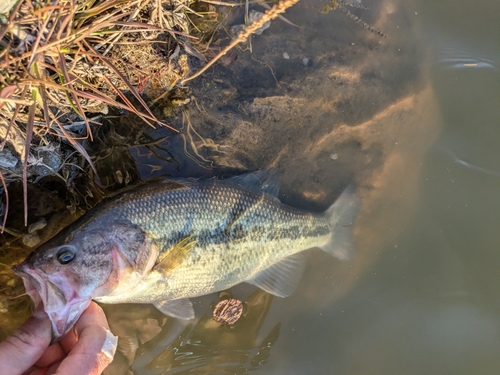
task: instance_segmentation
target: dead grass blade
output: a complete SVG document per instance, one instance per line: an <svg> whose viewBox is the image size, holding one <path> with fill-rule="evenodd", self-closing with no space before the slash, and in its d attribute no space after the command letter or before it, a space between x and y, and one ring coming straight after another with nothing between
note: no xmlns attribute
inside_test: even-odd
<svg viewBox="0 0 500 375"><path fill-rule="evenodd" d="M9 207L9 198L7 186L2 173L0 170L0 177L3 187L5 195L5 209L3 221L0 234L1 233L3 233L5 229L6 221L8 215Z"/></svg>
<svg viewBox="0 0 500 375"><path fill-rule="evenodd" d="M26 137L26 142L24 159L23 170L23 188L24 210L24 225L27 226L28 224L28 212L27 189L27 169L33 133L35 113L36 109L36 94L32 89L32 93L33 103L29 109L29 115L27 124Z"/></svg>
<svg viewBox="0 0 500 375"><path fill-rule="evenodd" d="M70 94L73 100L74 105L77 107L77 112L83 119L86 125L87 130L87 134L90 138L92 142L93 138L92 133L88 120L82 107L76 90L71 90ZM63 55L60 52L58 62L60 70L61 68L62 75L64 79L64 83L69 88L73 89L72 82L69 76L68 72L66 68L66 61Z"/></svg>
<svg viewBox="0 0 500 375"><path fill-rule="evenodd" d="M94 55L106 64L121 80L128 88L133 95L141 104L145 108L149 115L154 121L160 125L165 126L174 131L178 132L177 130L169 125L164 123L157 119L135 88L111 62L109 59L101 55ZM123 93L115 88L115 90L123 100ZM134 106L129 102L131 107Z"/></svg>
<svg viewBox="0 0 500 375"><path fill-rule="evenodd" d="M61 123L56 119L55 120L59 128L65 137L71 144L87 161L91 167L94 173L94 176L98 185L102 186L96 169L95 166L87 152L80 143L79 143L69 134Z"/></svg>
<svg viewBox="0 0 500 375"><path fill-rule="evenodd" d="M16 106L9 123L4 140L0 146L0 150L3 150L5 146L8 139L8 136L11 130L12 126L15 122L19 112L23 105L19 104L16 103ZM28 86L24 87L20 97L22 100L26 95L27 91L27 87Z"/></svg>
<svg viewBox="0 0 500 375"><path fill-rule="evenodd" d="M218 60L238 44L247 40L250 35L260 28L267 22L276 18L287 9L297 3L300 0L283 0L269 10L268 10L257 20L248 26L227 46L223 49L199 71L191 76L186 78L181 81L182 85L191 80L201 75Z"/></svg>
<svg viewBox="0 0 500 375"><path fill-rule="evenodd" d="M12 24L16 16L17 15L22 4L22 0L18 0L16 6L12 9L11 10L10 16L8 21L7 24ZM2 40L8 31L8 28L6 27L2 27L4 28L0 29L0 40Z"/></svg>

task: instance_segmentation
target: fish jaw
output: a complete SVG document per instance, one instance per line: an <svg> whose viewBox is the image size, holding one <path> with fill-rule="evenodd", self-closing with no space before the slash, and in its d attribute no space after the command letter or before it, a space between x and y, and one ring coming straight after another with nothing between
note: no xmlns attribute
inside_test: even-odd
<svg viewBox="0 0 500 375"><path fill-rule="evenodd" d="M57 275L52 275L51 279L41 271L35 267L24 263L13 267L14 272L18 274L22 279L27 293L33 301L36 311L41 306L48 316L51 322L52 330L52 337L51 344L56 342L66 333L70 330L90 303L91 298L85 297L80 297L64 277L57 277Z"/></svg>

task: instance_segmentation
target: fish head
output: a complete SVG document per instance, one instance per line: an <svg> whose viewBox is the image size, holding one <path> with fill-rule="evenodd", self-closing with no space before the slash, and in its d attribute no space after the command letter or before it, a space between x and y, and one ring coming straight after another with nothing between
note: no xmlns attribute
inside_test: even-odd
<svg viewBox="0 0 500 375"><path fill-rule="evenodd" d="M27 293L33 301L37 310L41 303L52 324L52 342L56 341L71 329L93 298L110 294L121 284L127 273L135 273L133 255L135 250L140 251L144 244L144 235L123 225L118 232L114 226L104 226L98 229L80 231L69 236L61 238L57 236L52 240L38 248L21 263L13 267L14 272L22 277Z"/></svg>

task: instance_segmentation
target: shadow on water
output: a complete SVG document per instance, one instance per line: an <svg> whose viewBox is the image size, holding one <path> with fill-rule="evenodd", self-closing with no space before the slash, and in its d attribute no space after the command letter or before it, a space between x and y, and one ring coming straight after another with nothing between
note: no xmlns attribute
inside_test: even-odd
<svg viewBox="0 0 500 375"><path fill-rule="evenodd" d="M151 306L126 305L126 309L116 306L104 306L112 330L119 338L117 357L111 366L106 370L105 374L127 373L126 362L134 372L146 375L174 374L178 373L221 374L239 374L258 367L269 357L272 347L279 337L280 323L276 323L271 329L261 332L274 296L257 289L245 298L243 315L234 325L224 326L214 321L211 315L204 313L198 320L188 322L167 318Z"/></svg>

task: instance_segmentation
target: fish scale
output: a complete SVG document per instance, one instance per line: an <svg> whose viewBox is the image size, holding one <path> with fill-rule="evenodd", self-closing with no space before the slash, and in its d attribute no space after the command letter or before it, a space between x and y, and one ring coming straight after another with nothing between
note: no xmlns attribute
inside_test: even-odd
<svg viewBox="0 0 500 375"><path fill-rule="evenodd" d="M131 201L125 208L125 216L154 238L157 245L162 251L166 251L177 242L186 237L191 237L196 241L196 245L182 266L172 270L160 280L157 276L145 281L149 286L148 297L137 295L143 292L142 288L119 298L121 302L129 302L137 300L171 300L198 296L213 292L214 285L218 284L217 289L226 289L250 277L258 271L271 265L290 255L308 248L323 245L328 239L332 229L327 216L323 213L317 214L295 209L281 204L277 199L262 192L255 192L230 182L201 181L189 183L189 189L159 194ZM162 207L153 218L138 214L147 203ZM303 233L313 233L307 236Z"/></svg>
<svg viewBox="0 0 500 375"><path fill-rule="evenodd" d="M241 282L247 282L277 296L284 297L292 293L299 281L304 268L304 259L298 253L313 247L319 247L340 259L348 258L350 250L350 227L358 208L358 200L353 187L348 187L329 209L322 213L304 211L282 204L277 197L278 188L275 174L265 171L230 178L226 180L162 179L117 194L88 212L78 220L32 253L23 263L13 268L23 278L27 292L36 303L43 302L44 308L52 322L54 337L60 337L71 327L92 299L104 303L152 303L165 314L182 319L194 318L194 310L189 299L229 288Z"/></svg>

